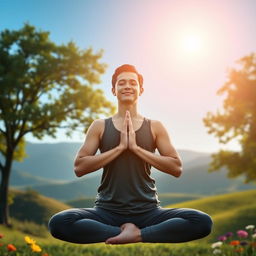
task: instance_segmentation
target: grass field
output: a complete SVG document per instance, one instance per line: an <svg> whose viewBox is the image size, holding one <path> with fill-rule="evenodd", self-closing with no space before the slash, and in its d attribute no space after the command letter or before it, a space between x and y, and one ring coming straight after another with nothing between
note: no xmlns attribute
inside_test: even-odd
<svg viewBox="0 0 256 256"><path fill-rule="evenodd" d="M75 256L131 256L136 255L153 256L190 256L205 255L203 256L213 255L214 249L211 248L211 244L217 241L217 237L231 231L235 234L237 230L244 229L248 225L256 225L256 205L255 201L256 195L256 190L247 191L208 197L204 198L167 206L172 208L177 207L194 208L204 211L212 216L214 222L214 226L212 234L206 238L192 242L179 244L151 244L143 243L123 245L106 245L103 243L84 245L78 245L59 241L51 237L45 227L28 222L13 221L14 225L12 229L0 226L0 233L4 235L0 240L0 256L10 255L21 256L30 255ZM237 255L256 256L255 248L256 246L256 240L246 238L251 244L243 247L241 245L233 246L227 245L222 247L218 255L234 256ZM40 246L42 250L41 252L32 252L30 247L26 243L23 238L28 235L37 242L35 243ZM11 243L16 247L17 251L7 252L6 246ZM240 239L235 236L231 239ZM241 251L234 251L239 249Z"/></svg>

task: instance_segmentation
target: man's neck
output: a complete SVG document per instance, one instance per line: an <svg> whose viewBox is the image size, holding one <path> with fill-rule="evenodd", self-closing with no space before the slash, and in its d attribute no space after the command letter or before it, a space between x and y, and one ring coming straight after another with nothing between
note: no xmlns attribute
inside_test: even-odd
<svg viewBox="0 0 256 256"><path fill-rule="evenodd" d="M124 105L120 106L119 104L118 109L117 113L113 116L117 119L124 119L127 109L130 113L130 115L132 119L138 119L142 116L137 112L137 106L135 105Z"/></svg>

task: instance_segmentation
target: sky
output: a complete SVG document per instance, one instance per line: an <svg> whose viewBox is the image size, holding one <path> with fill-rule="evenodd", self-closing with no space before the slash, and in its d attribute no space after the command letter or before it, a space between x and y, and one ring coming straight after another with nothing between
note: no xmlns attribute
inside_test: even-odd
<svg viewBox="0 0 256 256"><path fill-rule="evenodd" d="M239 150L239 146L236 141L223 145L218 143L218 139L207 133L207 129L204 125L202 120L208 112L216 113L217 109L221 109L224 97L216 94L217 90L224 84L228 76L228 70L236 65L237 59L256 51L255 21L256 5L256 0L206 0L200 1L186 0L96 0L92 1L82 0L36 0L0 0L0 31L5 29L18 30L27 22L39 29L49 31L51 40L58 44L67 43L72 40L82 49L93 48L94 53L104 50L101 62L108 65L106 72L101 77L101 84L94 86L103 90L107 99L118 105L116 99L111 92L111 77L116 67L126 63L134 65L144 78L144 92L138 101L138 112L148 118L161 121L168 131L173 145L177 149L185 149L203 152L215 152L221 149ZM38 141L30 135L25 136L28 142L49 142L53 143L66 141L83 143L86 134L76 131L70 139L60 129L56 139L45 136L42 141Z"/></svg>

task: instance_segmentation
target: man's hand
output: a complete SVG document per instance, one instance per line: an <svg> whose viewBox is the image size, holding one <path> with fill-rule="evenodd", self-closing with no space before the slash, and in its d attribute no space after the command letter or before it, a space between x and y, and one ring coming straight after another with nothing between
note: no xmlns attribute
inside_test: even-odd
<svg viewBox="0 0 256 256"><path fill-rule="evenodd" d="M121 130L120 141L119 147L123 150L125 150L129 148L131 151L135 151L137 147L136 140L136 135L133 126L130 114L130 113L127 109L126 113L122 128Z"/></svg>
<svg viewBox="0 0 256 256"><path fill-rule="evenodd" d="M128 116L128 128L129 132L128 135L129 133L128 143L128 147L131 151L135 151L138 146L137 147L136 140L136 134L134 130L131 118L130 113L131 112L127 111L128 115L127 118Z"/></svg>
<svg viewBox="0 0 256 256"><path fill-rule="evenodd" d="M126 113L122 127L120 137L120 142L119 146L122 150L126 150L128 147L128 135L127 131L128 123L128 111L126 111Z"/></svg>

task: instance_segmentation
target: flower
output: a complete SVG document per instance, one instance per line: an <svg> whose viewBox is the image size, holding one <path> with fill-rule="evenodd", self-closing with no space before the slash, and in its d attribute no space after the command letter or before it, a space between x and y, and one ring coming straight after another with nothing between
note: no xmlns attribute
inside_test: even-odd
<svg viewBox="0 0 256 256"><path fill-rule="evenodd" d="M214 249L213 252L213 254L220 254L222 251L219 249Z"/></svg>
<svg viewBox="0 0 256 256"><path fill-rule="evenodd" d="M0 233L0 239L4 237L4 235Z"/></svg>
<svg viewBox="0 0 256 256"><path fill-rule="evenodd" d="M32 239L28 236L25 236L24 239L27 244L32 245L30 244L35 244L36 242L36 241Z"/></svg>
<svg viewBox="0 0 256 256"><path fill-rule="evenodd" d="M220 236L218 238L219 241L223 241L227 240L227 237L224 235Z"/></svg>
<svg viewBox="0 0 256 256"><path fill-rule="evenodd" d="M244 250L245 249L241 247L234 250L237 252L243 252Z"/></svg>
<svg viewBox="0 0 256 256"><path fill-rule="evenodd" d="M244 228L248 230L252 230L256 227L253 225L248 225Z"/></svg>
<svg viewBox="0 0 256 256"><path fill-rule="evenodd" d="M8 244L7 246L7 250L10 251L16 251L17 250L15 246L12 244Z"/></svg>
<svg viewBox="0 0 256 256"><path fill-rule="evenodd" d="M248 233L246 231L242 230L238 230L237 233L238 237L242 238L246 238L248 235Z"/></svg>
<svg viewBox="0 0 256 256"><path fill-rule="evenodd" d="M228 238L230 237L234 235L233 234L232 232L228 232L224 235Z"/></svg>
<svg viewBox="0 0 256 256"><path fill-rule="evenodd" d="M219 247L223 244L220 240L219 242L216 242L211 245L211 246L213 249Z"/></svg>
<svg viewBox="0 0 256 256"><path fill-rule="evenodd" d="M252 237L253 239L256 238L256 233L252 234Z"/></svg>
<svg viewBox="0 0 256 256"><path fill-rule="evenodd" d="M248 245L248 242L246 241L242 241L241 240L240 245L244 246Z"/></svg>
<svg viewBox="0 0 256 256"><path fill-rule="evenodd" d="M39 246L35 244L31 244L31 250L34 252L41 252L42 250Z"/></svg>
<svg viewBox="0 0 256 256"><path fill-rule="evenodd" d="M238 240L234 240L230 242L230 245L234 245L235 246L240 244L240 241Z"/></svg>

